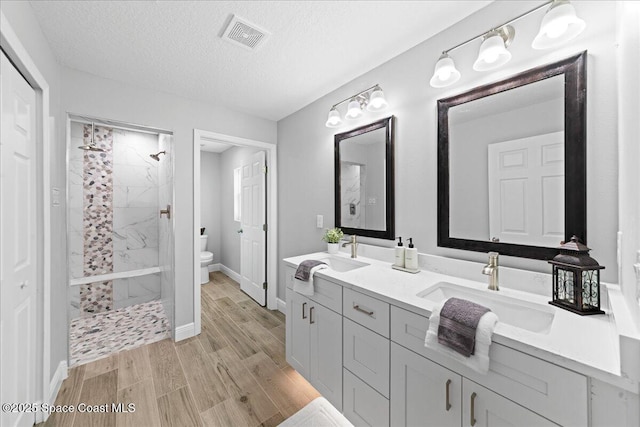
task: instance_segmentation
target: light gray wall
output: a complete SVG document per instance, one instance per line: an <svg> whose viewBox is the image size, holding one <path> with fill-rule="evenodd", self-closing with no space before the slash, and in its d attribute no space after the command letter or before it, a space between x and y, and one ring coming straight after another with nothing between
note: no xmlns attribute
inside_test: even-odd
<svg viewBox="0 0 640 427"><path fill-rule="evenodd" d="M221 208L221 224L220 228L221 244L221 263L240 275L240 236L237 232L241 227L241 223L233 219L233 193L234 189L233 176L233 170L246 162L250 161L251 155L260 150L247 147L233 147L223 152L221 156L220 178L221 186L221 196L220 200Z"/></svg>
<svg viewBox="0 0 640 427"><path fill-rule="evenodd" d="M513 55L512 61L495 71L481 73L471 70L480 43L473 43L451 53L463 77L455 85L441 89L432 88L429 83L435 63L443 50L510 19L540 3L524 1L520 2L496 2L373 70L369 71L297 112L278 122L279 200L279 258L323 250L322 230L315 227L316 214L324 215L326 228L333 225L333 135L392 114L397 116L395 134L396 174L396 235L413 238L419 252L476 261L486 261L486 254L437 247L437 100L469 90L473 87L502 79L522 71L588 50L588 106L587 110L588 156L588 218L589 244L592 256L608 268L602 273L605 281L616 282L617 180L617 110L615 19L615 5L605 1L573 2L579 16L588 23L585 32L577 39L554 50L537 51L529 47L539 25L540 17L531 16L518 22L516 38L509 49ZM364 117L337 129L331 129L324 126L329 109L334 103L377 83L384 89L390 108L377 114L365 113ZM504 256L502 263L509 266L548 272L549 268L545 262ZM284 269L280 267L278 297L284 300ZM393 246L392 241L361 238L362 242ZM301 195L310 193L314 196L302 199Z"/></svg>
<svg viewBox="0 0 640 427"><path fill-rule="evenodd" d="M197 225L193 225L193 129L200 129L245 138L275 143L277 131L275 122L232 111L222 107L99 77L67 68L62 68L63 110L95 117L149 126L173 131L175 148L175 225L176 257L175 280L176 285L175 320L177 327L193 323L193 254L192 236Z"/></svg>
<svg viewBox="0 0 640 427"><path fill-rule="evenodd" d="M220 263L221 259L221 239L220 235L221 221L221 184L220 179L221 171L220 166L221 154L217 153L201 151L201 188L200 192L201 220L200 226L206 228L205 232L208 236L207 246L207 250L213 253L213 263Z"/></svg>
<svg viewBox="0 0 640 427"><path fill-rule="evenodd" d="M48 83L50 92L50 114L55 120L55 137L51 142L50 185L60 189L61 205L51 209L51 316L50 320L51 332L51 359L50 372L52 378L60 362L67 359L67 339L68 335L67 314L67 298L66 269L59 267L66 265L66 238L65 175L66 156L65 151L65 123L60 106L61 89L60 80L60 68L28 2L3 0L0 4L0 9L41 73ZM42 311L40 304L38 317ZM42 324L42 319L38 318L38 323Z"/></svg>

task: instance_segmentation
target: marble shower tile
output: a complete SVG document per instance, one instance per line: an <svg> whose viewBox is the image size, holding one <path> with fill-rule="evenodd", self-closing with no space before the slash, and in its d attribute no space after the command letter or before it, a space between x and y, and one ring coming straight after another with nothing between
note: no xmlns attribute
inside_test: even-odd
<svg viewBox="0 0 640 427"><path fill-rule="evenodd" d="M120 272L140 269L154 267L158 265L158 248L144 248L144 249L117 251L116 250L114 258L114 272Z"/></svg>
<svg viewBox="0 0 640 427"><path fill-rule="evenodd" d="M157 187L158 182L157 165L149 165L145 166L122 164L114 164L114 185L127 186L152 186Z"/></svg>
<svg viewBox="0 0 640 427"><path fill-rule="evenodd" d="M149 186L148 187L138 186L129 186L127 189L127 207L151 207L155 208L159 206L158 201L159 197L158 188L157 186L153 187Z"/></svg>
<svg viewBox="0 0 640 427"><path fill-rule="evenodd" d="M160 274L149 275L129 278L129 297L132 298L144 296L153 296L159 298L161 289L160 282Z"/></svg>

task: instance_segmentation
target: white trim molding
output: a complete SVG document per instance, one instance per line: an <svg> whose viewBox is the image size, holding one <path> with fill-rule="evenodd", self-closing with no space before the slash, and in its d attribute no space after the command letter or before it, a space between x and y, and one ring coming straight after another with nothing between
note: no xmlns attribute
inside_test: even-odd
<svg viewBox="0 0 640 427"><path fill-rule="evenodd" d="M228 267L222 264L220 264L220 271L221 271L226 275L235 281L239 283L240 283L241 279L241 275Z"/></svg>
<svg viewBox="0 0 640 427"><path fill-rule="evenodd" d="M286 301L283 300L279 298L277 298L277 310L284 314L286 317L287 312L286 311Z"/></svg>
<svg viewBox="0 0 640 427"><path fill-rule="evenodd" d="M198 335L195 331L195 326L193 322L188 324L176 327L175 332L174 341L177 342Z"/></svg>
<svg viewBox="0 0 640 427"><path fill-rule="evenodd" d="M50 182L52 158L51 153L51 137L50 126L53 124L50 119L50 92L49 85L13 29L4 13L0 10L0 44L5 53L36 92L37 126L37 140L41 148L39 153L40 159L39 169L41 173L38 177L37 190L39 201L37 205L38 230L42 237L40 251L42 262L39 266L38 294L42 296L42 318L36 321L37 358L34 370L37 374L36 400L44 401L50 387L51 343L50 315L51 311L51 218ZM44 421L49 414L43 414Z"/></svg>

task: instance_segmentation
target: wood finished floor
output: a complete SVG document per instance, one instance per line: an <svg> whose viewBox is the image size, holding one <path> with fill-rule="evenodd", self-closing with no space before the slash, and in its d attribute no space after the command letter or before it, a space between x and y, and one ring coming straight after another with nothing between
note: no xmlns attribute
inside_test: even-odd
<svg viewBox="0 0 640 427"><path fill-rule="evenodd" d="M100 426L276 426L320 394L285 362L285 317L280 313L262 308L241 291L238 284L220 272L210 273L211 281L202 287L202 332L199 336L175 343L169 339L122 352L94 362L71 369L56 399L55 405L99 405L115 403L135 404L135 413L53 413L44 425L81 427Z"/></svg>

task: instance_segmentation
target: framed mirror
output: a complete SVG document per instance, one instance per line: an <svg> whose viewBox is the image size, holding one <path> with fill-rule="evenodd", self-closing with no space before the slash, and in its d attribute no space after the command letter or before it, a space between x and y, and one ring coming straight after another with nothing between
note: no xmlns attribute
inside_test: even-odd
<svg viewBox="0 0 640 427"><path fill-rule="evenodd" d="M495 251L505 255L548 260L554 257L562 241L568 241L573 234L586 244L586 51L555 63L535 68L501 81L476 88L464 93L438 101L438 246L482 252Z"/></svg>
<svg viewBox="0 0 640 427"><path fill-rule="evenodd" d="M334 149L335 164L334 169L335 181L335 227L339 227L347 234L395 240L394 195L394 141L393 116L392 116L335 136Z"/></svg>

